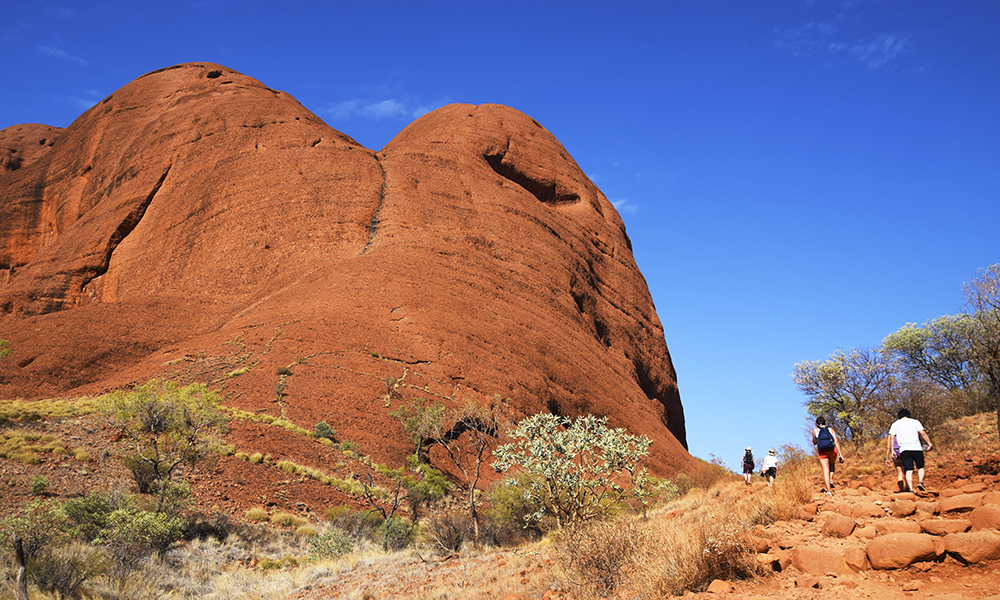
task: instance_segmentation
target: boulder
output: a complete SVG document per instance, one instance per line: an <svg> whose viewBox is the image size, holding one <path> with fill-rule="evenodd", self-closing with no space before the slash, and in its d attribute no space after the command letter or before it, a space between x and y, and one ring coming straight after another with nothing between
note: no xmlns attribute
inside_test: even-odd
<svg viewBox="0 0 1000 600"><path fill-rule="evenodd" d="M885 510L879 505L873 502L861 502L853 506L852 515L855 518L877 518L884 517L886 514Z"/></svg>
<svg viewBox="0 0 1000 600"><path fill-rule="evenodd" d="M972 482L974 483L969 483L959 488L962 493L968 494L972 494L982 492L987 489L985 484L981 482Z"/></svg>
<svg viewBox="0 0 1000 600"><path fill-rule="evenodd" d="M848 567L854 572L867 571L871 566L864 549L859 547L852 547L844 550L844 560Z"/></svg>
<svg viewBox="0 0 1000 600"><path fill-rule="evenodd" d="M875 538L866 545L865 550L872 567L876 569L900 569L917 562L936 559L945 552L945 544L942 538L925 534L915 533L893 533L888 535Z"/></svg>
<svg viewBox="0 0 1000 600"><path fill-rule="evenodd" d="M829 573L846 574L853 572L848 566L842 553L836 550L813 545L803 545L794 547L791 553L792 565L801 572L816 575L825 575Z"/></svg>
<svg viewBox="0 0 1000 600"><path fill-rule="evenodd" d="M892 515L896 517L905 517L913 515L917 509L916 502L909 500L895 500L890 505L889 510Z"/></svg>
<svg viewBox="0 0 1000 600"><path fill-rule="evenodd" d="M1000 533L989 531L980 531L965 533L957 533L946 535L943 539L948 555L965 564L972 564L987 560L995 560L1000 559Z"/></svg>
<svg viewBox="0 0 1000 600"><path fill-rule="evenodd" d="M855 520L849 517L837 514L830 517L823 524L821 530L822 534L832 537L844 538L850 536L854 531L856 524Z"/></svg>
<svg viewBox="0 0 1000 600"><path fill-rule="evenodd" d="M715 579L711 583L707 589L708 593L718 594L723 595L732 593L735 589L732 583L728 581Z"/></svg>
<svg viewBox="0 0 1000 600"><path fill-rule="evenodd" d="M968 512L981 505L984 494L980 493L972 494L963 494L965 493L946 498L940 501L940 509L941 513L961 513Z"/></svg>
<svg viewBox="0 0 1000 600"><path fill-rule="evenodd" d="M974 530L1000 530L1000 506L992 505L982 505L975 508L969 513L968 518L971 523Z"/></svg>
<svg viewBox="0 0 1000 600"><path fill-rule="evenodd" d="M992 491L984 494L982 502L983 502L983 505L1000 505L1000 491Z"/></svg>
<svg viewBox="0 0 1000 600"><path fill-rule="evenodd" d="M962 533L968 531L972 526L972 522L965 519L928 519L919 522L920 527L924 533L932 535L942 536L954 533Z"/></svg>
<svg viewBox="0 0 1000 600"><path fill-rule="evenodd" d="M923 501L919 502L916 502L916 509L918 512L925 513L933 515L940 513L940 504L937 502L928 502Z"/></svg>
<svg viewBox="0 0 1000 600"><path fill-rule="evenodd" d="M875 526L878 535L887 535L893 533L921 533L921 527L919 523L902 519L897 519L893 518L880 520Z"/></svg>

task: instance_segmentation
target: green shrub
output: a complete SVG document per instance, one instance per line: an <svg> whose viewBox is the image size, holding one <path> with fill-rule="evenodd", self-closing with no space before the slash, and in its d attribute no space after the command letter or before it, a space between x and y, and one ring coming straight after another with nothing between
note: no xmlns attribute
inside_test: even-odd
<svg viewBox="0 0 1000 600"><path fill-rule="evenodd" d="M99 539L108 549L110 560L109 576L121 586L133 570L148 556L156 552L161 552L174 542L180 539L183 533L184 521L177 517L172 517L164 513L156 513L130 507L114 510L107 516L107 526Z"/></svg>
<svg viewBox="0 0 1000 600"><path fill-rule="evenodd" d="M296 536L301 537L312 538L317 536L318 532L315 526L307 524L296 528L295 533Z"/></svg>
<svg viewBox="0 0 1000 600"><path fill-rule="evenodd" d="M50 484L49 480L43 476L37 475L31 479L30 490L32 495L37 496L45 494Z"/></svg>
<svg viewBox="0 0 1000 600"><path fill-rule="evenodd" d="M120 509L139 510L138 504L133 496L125 494L115 494L98 491L93 491L86 496L67 500L63 505L64 512L76 527L82 539L86 542L90 542L102 536L104 531L108 526L108 518L111 513Z"/></svg>
<svg viewBox="0 0 1000 600"><path fill-rule="evenodd" d="M549 414L536 414L521 421L508 434L513 441L499 446L494 452L494 467L503 471L514 469L532 476L522 488L523 493L540 506L537 511L527 516L528 520L537 522L547 516L555 518L556 526L606 516L618 508L619 503L644 500L646 489L646 470L639 465L647 454L651 441L644 436L631 435L623 429L607 428L607 418L584 415L573 420Z"/></svg>
<svg viewBox="0 0 1000 600"><path fill-rule="evenodd" d="M79 462L91 462L92 458L88 451L79 447L78 449L74 450L74 458Z"/></svg>
<svg viewBox="0 0 1000 600"><path fill-rule="evenodd" d="M265 460L262 454L258 452L253 454L249 456L249 461L253 464L260 464Z"/></svg>
<svg viewBox="0 0 1000 600"><path fill-rule="evenodd" d="M389 551L394 551L403 549L407 547L412 543L415 532L415 526L408 520L397 517L392 517L383 521L379 526L377 533L384 550Z"/></svg>
<svg viewBox="0 0 1000 600"><path fill-rule="evenodd" d="M333 428L325 420L317 423L314 428L314 434L317 439L327 439L331 441L336 441L335 432Z"/></svg>
<svg viewBox="0 0 1000 600"><path fill-rule="evenodd" d="M353 551L354 545L347 533L338 527L335 527L323 532L309 540L310 549L312 553L318 556L326 558L335 558L349 553Z"/></svg>

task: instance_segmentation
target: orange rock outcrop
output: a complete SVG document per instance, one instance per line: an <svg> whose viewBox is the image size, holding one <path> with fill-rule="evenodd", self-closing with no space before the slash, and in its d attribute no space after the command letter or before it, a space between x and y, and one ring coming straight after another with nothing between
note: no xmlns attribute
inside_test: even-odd
<svg viewBox="0 0 1000 600"><path fill-rule="evenodd" d="M36 398L95 393L156 377L210 383L232 406L288 419L308 429L322 419L374 456L398 461L410 444L390 412L417 397L451 405L500 397L512 419L541 411L607 414L612 424L653 438L651 466L663 475L690 466L681 404L663 331L618 213L554 137L538 123L511 107L451 104L415 120L378 153L326 125L290 96L217 64L183 64L141 76L92 108L64 130L20 125L0 132L5 169L0 169L0 334L13 350L0 364L0 398Z"/></svg>

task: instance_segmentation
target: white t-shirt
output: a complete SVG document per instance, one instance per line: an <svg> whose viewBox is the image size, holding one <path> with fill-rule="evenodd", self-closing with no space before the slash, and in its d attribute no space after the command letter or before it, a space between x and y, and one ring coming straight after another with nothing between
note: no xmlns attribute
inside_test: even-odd
<svg viewBox="0 0 1000 600"><path fill-rule="evenodd" d="M777 456L769 454L763 459L762 470L765 471L772 467L777 467Z"/></svg>
<svg viewBox="0 0 1000 600"><path fill-rule="evenodd" d="M919 433L923 428L919 421L911 418L902 418L893 423L888 433L895 436L899 446L900 452L907 451L922 451L922 446L920 440Z"/></svg>

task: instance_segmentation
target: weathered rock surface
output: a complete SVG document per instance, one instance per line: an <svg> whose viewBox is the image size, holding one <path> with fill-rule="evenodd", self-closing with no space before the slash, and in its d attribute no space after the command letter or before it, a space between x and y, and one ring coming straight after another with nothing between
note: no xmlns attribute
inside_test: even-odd
<svg viewBox="0 0 1000 600"><path fill-rule="evenodd" d="M888 535L878 537L867 544L865 550L872 567L876 569L895 569L902 568L917 562L932 560L942 555L945 550L945 543L942 538L920 533L893 533Z"/></svg>
<svg viewBox="0 0 1000 600"><path fill-rule="evenodd" d="M995 560L1000 559L1000 533L993 531L980 531L967 533L956 533L947 535L943 538L947 553L954 558L964 563L976 563L986 560Z"/></svg>
<svg viewBox="0 0 1000 600"><path fill-rule="evenodd" d="M114 93L61 132L25 125L0 131L0 147L7 148L0 179L0 338L9 340L14 353L0 363L0 398L34 398L95 393L155 377L211 383L233 407L288 418L306 429L326 419L343 439L358 441L363 452L394 463L410 449L391 412L415 396L455 404L468 399L482 403L498 394L514 419L540 411L608 414L612 425L652 437L652 469L664 474L688 467L683 412L663 331L619 215L553 136L534 120L506 106L449 105L416 120L379 152L370 151L315 117L290 96L219 65L186 64L147 74Z"/></svg>
<svg viewBox="0 0 1000 600"><path fill-rule="evenodd" d="M800 571L813 575L825 575L829 573L844 574L852 572L851 568L847 565L843 554L838 550L816 546L805 545L795 547L791 552L792 565Z"/></svg>

